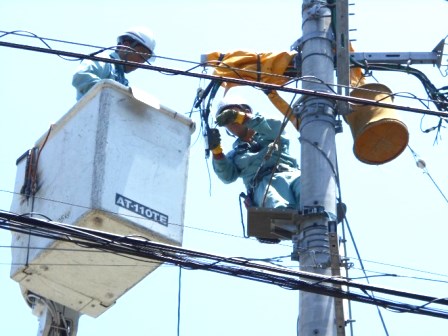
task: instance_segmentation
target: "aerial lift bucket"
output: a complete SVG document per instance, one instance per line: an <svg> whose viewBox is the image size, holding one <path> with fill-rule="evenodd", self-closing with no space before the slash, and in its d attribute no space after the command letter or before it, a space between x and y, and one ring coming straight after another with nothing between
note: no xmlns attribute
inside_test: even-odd
<svg viewBox="0 0 448 336"><path fill-rule="evenodd" d="M353 151L356 157L361 161L368 164L383 164L392 160L399 156L407 146L409 138L408 130L405 124L399 120L396 110L393 109L364 104L352 104L353 111L349 114L345 116L345 120L350 126L354 141ZM375 83L369 83L358 87L352 91L350 95L354 97L389 103L393 101L392 91L386 85Z"/></svg>
<svg viewBox="0 0 448 336"><path fill-rule="evenodd" d="M17 214L31 214L76 227L110 233L117 236L129 236L181 247L183 238L185 200L188 172L190 141L195 125L192 120L158 103L157 99L144 92L126 87L112 80L103 80L97 84L65 114L35 144L32 150L28 151L18 159L15 189L10 211ZM114 253L55 238L15 231L12 235L12 247L11 278L20 283L23 292L45 298L79 313L97 317L115 304L118 299L160 266L161 262L139 258L130 258L121 253Z"/></svg>

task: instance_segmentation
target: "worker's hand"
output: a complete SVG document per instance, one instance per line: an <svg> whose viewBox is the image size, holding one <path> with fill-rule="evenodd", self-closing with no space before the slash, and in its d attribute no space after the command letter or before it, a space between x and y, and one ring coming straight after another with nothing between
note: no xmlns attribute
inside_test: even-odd
<svg viewBox="0 0 448 336"><path fill-rule="evenodd" d="M221 138L219 130L216 128L211 128L208 133L208 146L210 150L213 150L220 146L221 142Z"/></svg>
<svg viewBox="0 0 448 336"><path fill-rule="evenodd" d="M227 109L222 112L216 117L216 121L217 125L222 126L235 122L239 124L243 124L247 115L243 112L241 112L231 109Z"/></svg>

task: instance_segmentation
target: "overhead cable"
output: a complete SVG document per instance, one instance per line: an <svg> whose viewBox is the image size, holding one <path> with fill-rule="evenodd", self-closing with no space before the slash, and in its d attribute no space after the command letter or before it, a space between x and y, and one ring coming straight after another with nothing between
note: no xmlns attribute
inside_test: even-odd
<svg viewBox="0 0 448 336"><path fill-rule="evenodd" d="M357 301L383 307L398 312L405 312L448 319L448 310L427 307L432 303L448 307L448 299L390 289L381 287L358 283L339 278L328 277L313 273L293 270L288 268L255 262L242 258L229 258L147 240L145 237L123 236L71 225L20 216L9 212L0 211L0 228L23 233L70 242L87 249L98 249L131 256L143 259L156 260L180 266L187 269L210 271L269 284L274 284L286 289L308 291L313 293ZM372 296L368 294L368 291L415 300L424 302L417 305ZM359 289L360 293L344 291L341 286Z"/></svg>
<svg viewBox="0 0 448 336"><path fill-rule="evenodd" d="M73 57L79 59L88 59L103 62L124 65L130 65L134 67L139 68L178 75L232 83L240 85L250 86L270 90L275 90L279 91L318 97L364 105L369 105L417 113L443 117L448 117L448 113L408 106L404 106L395 104L355 97L340 95L332 93L311 90L307 89L291 88L280 85L257 82L246 80L192 72L189 69L188 71L162 67L134 62L107 58L59 50L51 49L0 41L0 46L46 53L61 56ZM198 67L202 65L200 63Z"/></svg>

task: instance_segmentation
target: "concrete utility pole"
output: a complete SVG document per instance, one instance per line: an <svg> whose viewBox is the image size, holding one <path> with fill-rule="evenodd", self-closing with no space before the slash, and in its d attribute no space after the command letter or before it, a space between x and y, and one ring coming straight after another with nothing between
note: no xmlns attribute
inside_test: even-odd
<svg viewBox="0 0 448 336"><path fill-rule="evenodd" d="M39 318L39 326L37 336L76 336L77 334L79 319L81 315L80 313L50 300L39 298L39 305L43 305ZM36 306L32 308L36 311Z"/></svg>
<svg viewBox="0 0 448 336"><path fill-rule="evenodd" d="M318 97L304 96L299 104L295 108L295 112L301 120L300 130L301 154L301 195L300 204L304 217L299 234L293 237L295 251L299 258L300 270L331 276L331 265L329 235L329 224L335 224L336 208L336 148L335 144L336 124L335 116L336 112L336 101ZM318 0L304 0L302 7L302 37L298 42L298 48L301 52L301 66L302 76L310 78L302 82L303 89L325 92L332 92L331 88L334 81L334 49L335 41L331 26L331 11L326 1ZM331 336L338 333L336 319L334 299L330 297L301 291L299 298L298 336L320 335Z"/></svg>

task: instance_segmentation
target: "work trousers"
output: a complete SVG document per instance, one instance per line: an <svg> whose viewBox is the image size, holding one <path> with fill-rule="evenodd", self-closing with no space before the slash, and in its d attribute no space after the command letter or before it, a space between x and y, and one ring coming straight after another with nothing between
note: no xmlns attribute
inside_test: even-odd
<svg viewBox="0 0 448 336"><path fill-rule="evenodd" d="M253 191L253 197L254 205L258 207L271 208L288 208L299 209L300 192L300 170L293 170L295 171L277 172L273 175L269 174L265 176L258 182Z"/></svg>

